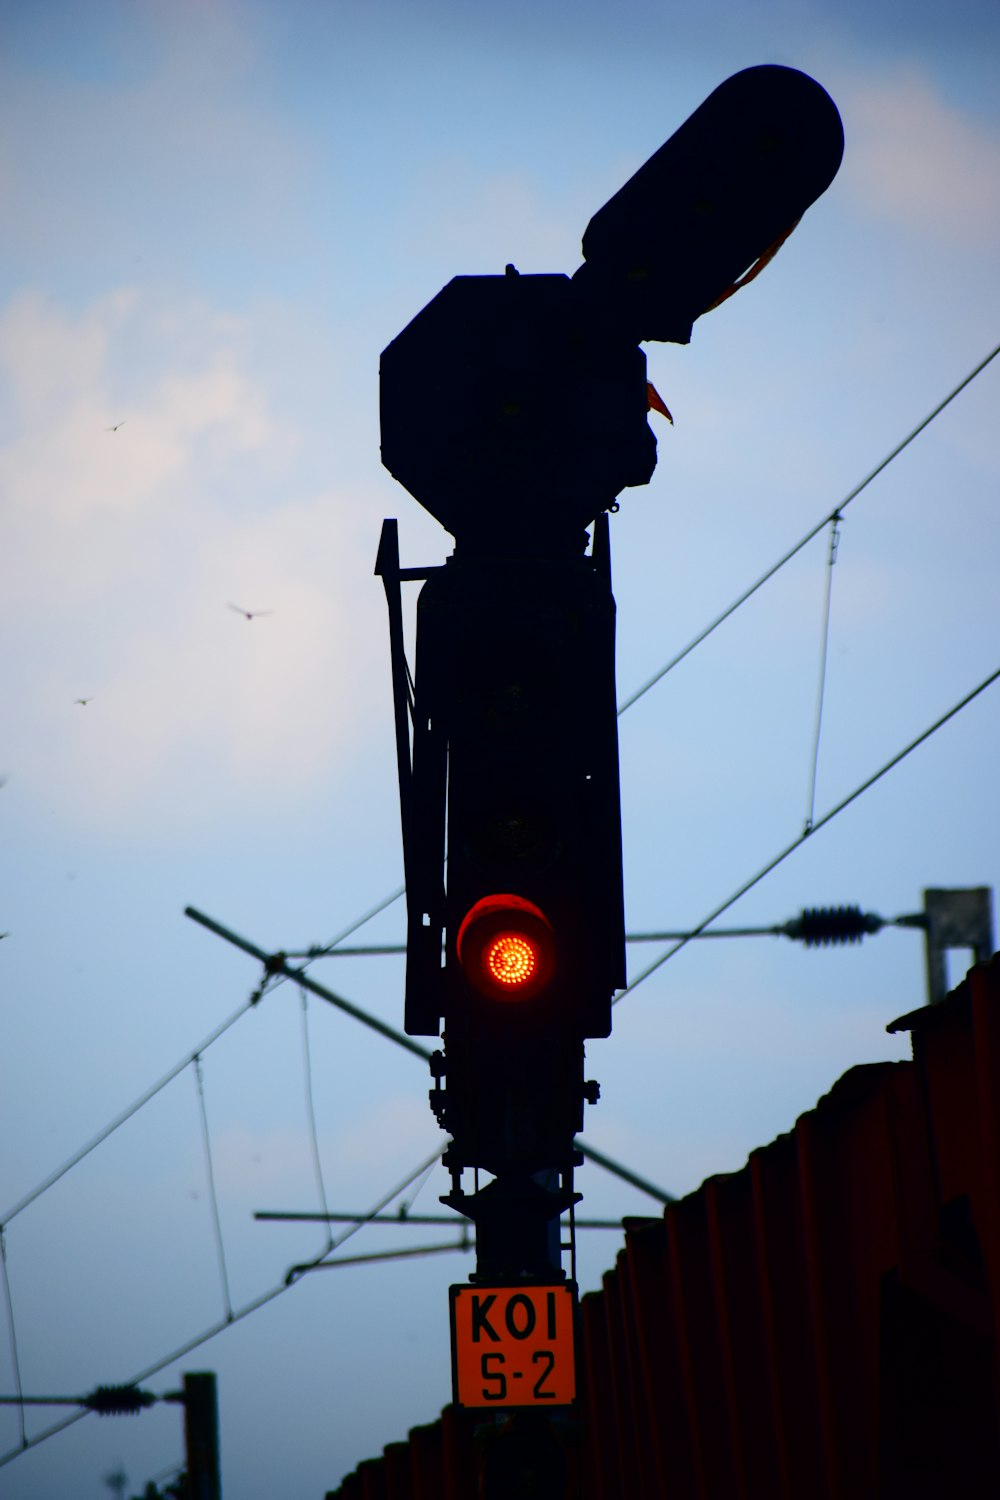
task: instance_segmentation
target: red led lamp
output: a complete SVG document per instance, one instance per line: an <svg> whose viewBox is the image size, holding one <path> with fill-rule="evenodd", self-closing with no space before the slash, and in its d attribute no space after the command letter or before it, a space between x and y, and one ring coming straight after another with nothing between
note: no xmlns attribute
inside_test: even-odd
<svg viewBox="0 0 1000 1500"><path fill-rule="evenodd" d="M551 925L539 908L525 899L512 894L497 894L480 899L467 913L459 929L456 942L457 956L470 983L486 997L504 1002L515 1002L532 998L545 988L555 971L555 936Z"/></svg>

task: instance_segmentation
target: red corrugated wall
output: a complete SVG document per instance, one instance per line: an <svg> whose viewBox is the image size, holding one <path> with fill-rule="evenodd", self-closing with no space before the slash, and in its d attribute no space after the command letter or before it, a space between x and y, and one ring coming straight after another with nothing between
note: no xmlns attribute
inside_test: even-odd
<svg viewBox="0 0 1000 1500"><path fill-rule="evenodd" d="M912 1032L913 1061L854 1067L787 1134L753 1153L742 1171L713 1178L654 1220L628 1220L625 1245L599 1291L584 1296L581 1311L583 1389L578 1416L554 1427L567 1462L566 1497L582 1500L868 1500L972 1500L1000 1495L1000 956L976 968L943 1004L913 1012L891 1028ZM334 1500L477 1500L483 1441L503 1442L502 1429L478 1431L464 1414L447 1407L438 1423L417 1429L343 1480Z"/></svg>

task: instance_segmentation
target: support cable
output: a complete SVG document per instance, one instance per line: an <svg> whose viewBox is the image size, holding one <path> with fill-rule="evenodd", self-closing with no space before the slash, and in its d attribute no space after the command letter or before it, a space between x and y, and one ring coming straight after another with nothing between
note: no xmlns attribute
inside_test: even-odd
<svg viewBox="0 0 1000 1500"><path fill-rule="evenodd" d="M619 717L664 677L723 623L822 530L827 525L839 520L844 509L958 396L992 361L1000 352L999 344L846 496L843 500L724 611L644 684L627 698L618 708ZM996 680L1000 673L999 669L982 683L870 778L816 822L809 822L801 835L700 923L694 930L680 939L615 997L615 1004L633 990L672 957L693 938L698 936L718 917L782 862L813 832L817 831L864 792ZM301 971L294 974L286 971L280 974L269 974L267 980L251 998L206 1038L197 1052L185 1058L53 1173L15 1205L0 1221L0 1249L4 1244L3 1228L112 1134L157 1094L193 1061L228 1029L250 1008L258 1002L269 982L280 983L281 979L294 977L302 981ZM149 1373L154 1373L197 1347L223 1328L247 1315L278 1295L295 1281L286 1278L284 1282L235 1312L227 1304L227 1318L209 1331L193 1340L152 1368ZM310 953L309 958L318 957L334 948L343 940L390 906L405 893L405 886L398 888L332 939L324 948ZM80 1412L35 1439L27 1440L22 1432L23 1447L32 1446L79 1419ZM577 1144L593 1159L621 1176L626 1176L624 1169L612 1164L591 1148L582 1148L582 1142ZM5 1252L1 1258L9 1321L11 1310ZM189 907L186 914L219 931L215 925ZM343 1001L341 1006L372 1025L374 1018L367 1017ZM404 1040L404 1045L409 1044L409 1038L403 1039L392 1033L391 1029L377 1024L377 1029L397 1040ZM18 1448L0 1458L1 1467L24 1448ZM289 1274L311 1269L310 1265L292 1269ZM424 1054L424 1050L410 1043L411 1050ZM657 1191L656 1195L668 1202L668 1195L662 1195ZM648 1191L650 1185L642 1183L643 1188ZM223 936L231 938L230 934L222 932ZM146 1379L147 1374L137 1378ZM309 983L309 988L318 988Z"/></svg>
<svg viewBox="0 0 1000 1500"><path fill-rule="evenodd" d="M401 1211L394 1214L378 1214L368 1217L367 1223L399 1227L420 1226L462 1226L463 1221L456 1215L415 1214ZM253 1213L254 1221L290 1223L327 1221L338 1223L355 1223L360 1216L355 1213L330 1212L324 1215L309 1211L280 1211L258 1210ZM622 1231L625 1226L624 1219L594 1219L577 1216L575 1221L578 1228ZM635 1216L624 1216L630 1219Z"/></svg>
<svg viewBox="0 0 1000 1500"><path fill-rule="evenodd" d="M831 529L825 585L825 594L821 643L819 680L814 738L811 760L810 787L804 829L806 834L812 831L814 815L820 741L827 669L833 571L837 558L840 534L841 517L838 510L830 520Z"/></svg>
<svg viewBox="0 0 1000 1500"><path fill-rule="evenodd" d="M738 598L618 707L619 717L671 671L706 639L846 508L990 363L1000 352L999 344L855 487L797 543L741 594Z"/></svg>
<svg viewBox="0 0 1000 1500"><path fill-rule="evenodd" d="M185 915L264 964L270 973L293 979L309 990L424 1061L430 1062L432 1053L413 1039L313 980L302 969L289 967L285 954L268 955L256 945L194 908L186 907ZM670 1196L577 1138L575 1148L611 1172L662 1202L673 1201Z"/></svg>
<svg viewBox="0 0 1000 1500"><path fill-rule="evenodd" d="M612 1005L617 1004L640 985L685 946L779 865L814 833L828 823L897 765L997 680L1000 676L999 667L974 689L911 742L864 782L802 833L699 923L695 928L662 954L613 998Z"/></svg>
<svg viewBox="0 0 1000 1500"><path fill-rule="evenodd" d="M302 1028L303 1060L306 1108L312 1158L321 1209L324 1215L328 1216L328 1204L319 1146L314 1097L308 1010L308 992L300 985ZM329 1253L333 1246L332 1231L327 1227L327 1241L323 1254Z"/></svg>
<svg viewBox="0 0 1000 1500"><path fill-rule="evenodd" d="M618 706L619 718L676 667L790 561L828 525L842 519L842 513L894 459L900 455L1000 353L1000 343L905 437L828 513L801 539L648 680ZM398 888L322 947L311 949L301 956L308 962L315 958L326 956L346 938L405 894L405 885Z"/></svg>
<svg viewBox="0 0 1000 1500"><path fill-rule="evenodd" d="M299 1281L299 1276L291 1279L291 1272L279 1282L256 1296L225 1318L217 1321L136 1374L126 1384L130 1386L139 1386L156 1374L176 1363L226 1329L241 1321L286 1292ZM89 1414L88 1409L77 1411L55 1423L31 1438L24 1437L22 1424L22 1444L0 1455L0 1469L12 1462L26 1450L35 1447L69 1427ZM364 1224L369 1222L401 1191L420 1175L427 1167L428 1162L423 1162L390 1194L385 1196L345 1234L340 1237L340 1244ZM435 1159L443 1153L443 1145L435 1155Z"/></svg>
<svg viewBox="0 0 1000 1500"><path fill-rule="evenodd" d="M22 1382L7 1258L5 1229L0 1225L0 1268L2 1275L10 1345L16 1390L19 1399L23 1396ZM21 1449L27 1446L23 1404L20 1407L20 1429Z"/></svg>
<svg viewBox="0 0 1000 1500"><path fill-rule="evenodd" d="M444 1153L450 1143L446 1142L436 1148L432 1155L375 1204L368 1213L358 1219L332 1242L331 1250L337 1249L368 1223L372 1221L395 1198L430 1167L434 1165ZM289 1268L285 1280L287 1285L291 1285L303 1275L324 1265L326 1256L332 1252L327 1250L310 1262L298 1264Z"/></svg>
<svg viewBox="0 0 1000 1500"><path fill-rule="evenodd" d="M192 907L187 907L185 915L261 962L267 971L265 980L244 1004L203 1041L195 1053L188 1055L141 1096L125 1111L17 1204L0 1223L0 1230L59 1180L172 1081L258 1001L266 990L287 978L324 999L426 1062L430 1062L431 1052L414 1040L310 978L303 970L288 966L285 955L268 955L264 950ZM625 1167L597 1154L579 1138L576 1147L613 1173L663 1201L669 1201L659 1189L637 1178ZM397 899L398 893L389 900Z"/></svg>
<svg viewBox="0 0 1000 1500"><path fill-rule="evenodd" d="M203 1073L200 1054L196 1054L192 1060L195 1075L205 1159L206 1175L209 1191L211 1211L223 1296L223 1302L227 1320L232 1321L232 1307L227 1266L216 1187L204 1091Z"/></svg>
<svg viewBox="0 0 1000 1500"><path fill-rule="evenodd" d="M259 1002L260 994L259 990L207 1036L193 1054L189 1053L88 1142L10 1209L0 1220L0 1227L6 1226L123 1125L187 1068L195 1058L204 1052L239 1020L250 1009Z"/></svg>
<svg viewBox="0 0 1000 1500"><path fill-rule="evenodd" d="M912 442L1000 353L998 345L904 438L814 527L658 671L619 705L617 712L620 717L692 652L827 526L841 519L843 510ZM329 941L325 946L312 948L302 954L293 955L308 961L329 955L345 939L406 894L403 884Z"/></svg>
<svg viewBox="0 0 1000 1500"><path fill-rule="evenodd" d="M756 937L783 937L805 941L807 946L833 942L859 941L862 936L879 932L888 925L910 928L926 926L925 914L917 913L885 918L875 913L862 913L858 906L807 909L796 917L781 923L720 928L704 930L666 929L626 932L625 943L630 944L672 941L683 938L705 940ZM324 956L328 957L385 956L401 956L407 952L405 943L341 948ZM305 954L287 953L286 958L302 958Z"/></svg>
<svg viewBox="0 0 1000 1500"><path fill-rule="evenodd" d="M325 945L313 947L304 953L293 955L303 959L308 963L315 959L327 956L341 944L344 939L354 933L405 895L406 888L404 883L372 907L367 912L344 928ZM185 913L191 915L191 908Z"/></svg>
<svg viewBox="0 0 1000 1500"><path fill-rule="evenodd" d="M429 1179L435 1163L430 1163L424 1175L417 1183L412 1193L405 1201L400 1204L397 1217L402 1221L410 1219L413 1206Z"/></svg>
<svg viewBox="0 0 1000 1500"><path fill-rule="evenodd" d="M319 1262L310 1269L316 1270L335 1269L346 1266L425 1256L450 1251L468 1251L475 1247L467 1232L461 1239L450 1242L377 1252L361 1255L345 1256Z"/></svg>
<svg viewBox="0 0 1000 1500"><path fill-rule="evenodd" d="M283 953L270 954L195 908L188 906L184 911L185 915L261 962L273 977L291 979L303 987L424 1060L429 1062L431 1053L410 1037L310 978L302 968L292 967Z"/></svg>

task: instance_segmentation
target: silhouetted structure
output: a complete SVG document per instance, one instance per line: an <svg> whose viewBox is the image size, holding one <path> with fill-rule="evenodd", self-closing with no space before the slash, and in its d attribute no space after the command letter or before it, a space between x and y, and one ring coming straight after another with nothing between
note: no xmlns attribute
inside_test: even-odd
<svg viewBox="0 0 1000 1500"><path fill-rule="evenodd" d="M767 65L743 70L723 83L590 220L582 240L584 262L574 274L456 276L389 342L380 360L381 459L387 470L454 536L455 550L442 567L401 568L395 519L384 522L376 563L388 606L407 913L404 1031L444 1039L431 1060L431 1106L450 1140L442 1161L452 1178L447 1204L475 1223L477 1262L464 1357L456 1299L452 1329L456 1402L467 1408L496 1400L549 1411L574 1400L574 1318L529 1353L526 1342L539 1326L533 1291L566 1282L557 1220L580 1199L573 1184L585 1103L596 1104L600 1086L584 1074L584 1042L610 1034L613 995L626 985L613 599L608 516L623 488L648 484L657 460L649 404L665 409L648 382L642 340L689 342L693 324L763 268L839 169L845 140L838 110L824 88L797 69ZM546 1489L554 1484L552 1447L526 1419L483 1468L483 1494L502 1491L526 1465ZM524 1322L488 1350L478 1310L513 1285ZM414 675L405 657L400 584L420 578ZM558 1396L543 1372L559 1368ZM570 1281L576 1274L570 1213Z"/></svg>
<svg viewBox="0 0 1000 1500"><path fill-rule="evenodd" d="M721 1500L765 1495L780 1500L909 1500L1000 1494L1000 1384L998 1380L998 1320L1000 1316L1000 957L992 958L938 1005L920 1008L888 1028L912 1032L913 1061L853 1067L787 1134L753 1153L741 1171L712 1178L657 1219L633 1221L603 1289L582 1299L583 1396L576 1420L551 1430L569 1462L565 1496L593 1500L639 1496L679 1500ZM346 1478L327 1500L469 1500L477 1494L478 1459L469 1421L448 1407L438 1422L415 1430ZM491 1439L500 1444L518 1433L499 1422Z"/></svg>

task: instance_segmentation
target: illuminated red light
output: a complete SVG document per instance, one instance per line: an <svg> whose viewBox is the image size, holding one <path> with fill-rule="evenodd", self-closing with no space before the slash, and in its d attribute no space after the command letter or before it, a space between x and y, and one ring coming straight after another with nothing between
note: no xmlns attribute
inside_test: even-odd
<svg viewBox="0 0 1000 1500"><path fill-rule="evenodd" d="M457 955L467 978L483 994L499 1000L512 1001L527 999L537 994L548 982L555 968L555 943L551 925L539 909L521 897L505 894L483 898L469 910L457 934Z"/></svg>
<svg viewBox="0 0 1000 1500"><path fill-rule="evenodd" d="M484 956L485 967L496 981L513 989L530 981L537 967L538 958L535 946L520 933L508 932L499 935L489 944Z"/></svg>

